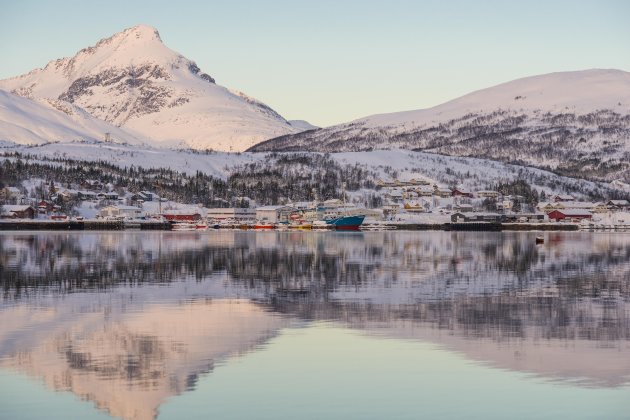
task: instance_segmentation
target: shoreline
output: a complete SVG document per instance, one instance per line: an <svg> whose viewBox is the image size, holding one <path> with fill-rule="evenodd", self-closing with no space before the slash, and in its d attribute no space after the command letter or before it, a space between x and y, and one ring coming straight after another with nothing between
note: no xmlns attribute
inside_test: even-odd
<svg viewBox="0 0 630 420"><path fill-rule="evenodd" d="M585 226L574 223L483 223L470 222L466 223L391 223L365 224L359 231L380 231L387 230L410 231L554 231L607 231L630 232L630 225L606 226ZM135 221L131 222L103 220L63 221L39 220L2 220L0 224L0 231L110 231L133 230L155 230L170 231L172 226L169 222L147 221ZM211 228L207 230L257 230L252 227L246 228L223 227L218 229Z"/></svg>

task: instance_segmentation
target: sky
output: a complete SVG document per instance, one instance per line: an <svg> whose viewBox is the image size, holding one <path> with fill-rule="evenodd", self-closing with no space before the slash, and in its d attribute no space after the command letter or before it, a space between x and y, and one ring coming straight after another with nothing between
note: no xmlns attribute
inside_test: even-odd
<svg viewBox="0 0 630 420"><path fill-rule="evenodd" d="M431 107L470 92L522 77L553 72L594 68L613 68L630 71L630 0L571 1L368 1L296 1L151 1L125 0L92 1L0 0L0 79L15 76L43 66L50 60L73 55L79 50L128 27L143 23L156 27L167 46L194 61L221 85L242 91L266 103L288 119L303 119L320 126L328 126L373 114Z"/></svg>

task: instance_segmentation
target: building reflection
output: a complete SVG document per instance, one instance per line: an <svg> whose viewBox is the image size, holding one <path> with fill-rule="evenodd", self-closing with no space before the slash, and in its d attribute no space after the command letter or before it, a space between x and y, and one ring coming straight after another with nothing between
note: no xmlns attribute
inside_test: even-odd
<svg viewBox="0 0 630 420"><path fill-rule="evenodd" d="M0 234L0 276L3 292L0 310L0 364L45 380L52 389L71 391L115 416L131 419L154 418L165 399L194 387L198 377L211 371L217 362L256 349L280 331L298 322L326 320L373 335L433 342L477 362L560 381L570 380L584 386L613 387L630 384L630 271L630 235L575 233L547 233L545 245L537 246L531 233L372 232L368 233L264 232L220 231L207 233L139 232Z"/></svg>

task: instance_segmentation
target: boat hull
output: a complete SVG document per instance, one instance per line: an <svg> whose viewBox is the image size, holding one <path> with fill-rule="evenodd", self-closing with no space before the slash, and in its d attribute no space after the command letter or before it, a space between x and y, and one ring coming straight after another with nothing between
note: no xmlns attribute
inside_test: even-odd
<svg viewBox="0 0 630 420"><path fill-rule="evenodd" d="M358 216L343 216L332 219L326 220L326 223L333 226L336 230L358 230L366 217L362 215Z"/></svg>

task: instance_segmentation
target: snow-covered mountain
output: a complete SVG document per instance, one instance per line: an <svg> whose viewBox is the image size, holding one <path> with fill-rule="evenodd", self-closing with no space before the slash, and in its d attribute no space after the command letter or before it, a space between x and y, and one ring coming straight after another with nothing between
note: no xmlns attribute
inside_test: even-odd
<svg viewBox="0 0 630 420"><path fill-rule="evenodd" d="M156 29L149 26L140 25L125 30L80 51L74 56L53 61L24 75L0 81L0 88L28 98L43 98L68 102L85 109L91 115L116 126L131 130L156 144L228 151L240 151L268 138L300 131L268 106L242 93L219 86L211 76L202 72L195 63L164 45Z"/></svg>
<svg viewBox="0 0 630 420"><path fill-rule="evenodd" d="M630 178L630 73L618 70L588 70L554 73L520 79L475 92L429 109L376 115L319 130L284 136L253 146L252 151L284 151L307 150L324 152L353 151L399 148L428 151L450 155L481 157L550 168L569 175L603 179Z"/></svg>
<svg viewBox="0 0 630 420"><path fill-rule="evenodd" d="M48 99L31 100L0 90L0 141L6 141L23 144L42 144L51 142L68 141L94 142L107 140L113 143L128 143L137 144L141 143L139 137L99 119L92 116L82 109L62 100Z"/></svg>

